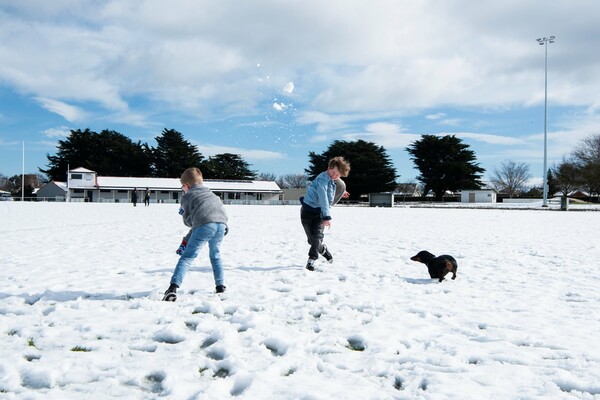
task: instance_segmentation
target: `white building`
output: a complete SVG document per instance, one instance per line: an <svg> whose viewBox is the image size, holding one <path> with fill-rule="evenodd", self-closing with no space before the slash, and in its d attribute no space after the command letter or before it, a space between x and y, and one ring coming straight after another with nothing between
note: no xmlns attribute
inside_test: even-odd
<svg viewBox="0 0 600 400"><path fill-rule="evenodd" d="M461 190L461 203L496 203L497 194L495 190L491 189L485 189L481 190Z"/></svg>
<svg viewBox="0 0 600 400"><path fill-rule="evenodd" d="M39 201L65 201L67 190L67 182L50 181L37 190L35 193Z"/></svg>
<svg viewBox="0 0 600 400"><path fill-rule="evenodd" d="M83 168L79 168L69 171L67 185L67 198L71 201L110 202L131 202L133 190L137 189L137 202L143 203L146 190L150 190L150 202L155 203L178 203L183 195L180 180L176 178L146 178L98 176L96 172ZM280 201L283 192L275 182L271 181L229 180L214 180L206 179L203 184L216 194L227 204L267 204Z"/></svg>

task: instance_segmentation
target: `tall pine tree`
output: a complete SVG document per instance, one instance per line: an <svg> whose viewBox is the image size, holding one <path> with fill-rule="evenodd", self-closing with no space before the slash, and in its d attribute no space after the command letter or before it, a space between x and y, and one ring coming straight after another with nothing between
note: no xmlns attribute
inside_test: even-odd
<svg viewBox="0 0 600 400"><path fill-rule="evenodd" d="M201 169L203 173L204 178L209 179L223 179L246 180L253 180L257 174L249 169L249 165L240 155L228 153L224 153L209 157L209 159L204 162Z"/></svg>
<svg viewBox="0 0 600 400"><path fill-rule="evenodd" d="M156 137L157 147L152 149L153 171L154 176L159 177L173 178L180 177L183 171L190 167L200 167L204 158L199 152L196 146L187 141L180 132L172 129L164 129L161 136Z"/></svg>
<svg viewBox="0 0 600 400"><path fill-rule="evenodd" d="M318 174L326 170L330 159L337 156L342 156L351 164L351 170L348 177L343 178L351 199L357 199L362 195L377 192L393 191L396 186L395 180L398 175L384 147L362 140L350 142L335 140L323 154L309 153L310 165L306 171L312 181Z"/></svg>
<svg viewBox="0 0 600 400"><path fill-rule="evenodd" d="M68 167L73 168L83 167L95 171L100 175L109 176L151 176L149 148L141 143L134 143L126 136L116 131L104 130L99 133L94 132L89 129L71 130L70 134L65 140L59 140L57 153L53 156L47 155L49 162L47 169L38 169L52 180L65 181Z"/></svg>
<svg viewBox="0 0 600 400"><path fill-rule="evenodd" d="M435 195L436 200L441 201L446 191L457 191L465 189L477 189L482 187L481 174L486 171L476 163L475 152L468 150L469 146L453 135L440 137L432 135L423 135L421 139L412 143L407 150L420 173L417 179L424 184L423 196L426 196L431 190Z"/></svg>

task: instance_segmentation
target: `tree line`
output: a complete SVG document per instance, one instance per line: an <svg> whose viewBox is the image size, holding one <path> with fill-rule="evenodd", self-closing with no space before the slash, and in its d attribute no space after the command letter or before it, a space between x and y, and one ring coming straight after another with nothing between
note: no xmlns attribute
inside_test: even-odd
<svg viewBox="0 0 600 400"><path fill-rule="evenodd" d="M258 173L250 169L250 165L239 155L229 153L219 154L206 158L199 152L197 147L186 140L180 132L172 129L164 129L156 139L156 148L145 143L135 142L117 131L105 130L98 132L78 129L72 130L67 138L58 141L56 155L47 155L48 162L47 168L39 170L51 179L59 181L64 180L68 169L82 166L105 176L176 177L190 165L199 166L206 179L224 179L247 180L258 179L275 181L283 188L303 188L321 172L327 168L328 159L337 156L344 156L352 165L352 173L345 180L351 194L351 199L358 199L362 194L395 191L398 175L385 148L364 140L348 141L336 140L322 153L309 152L309 166L302 173L290 174L279 177L269 173ZM406 149L422 174L417 179L424 183L424 196L432 191L439 200L448 191L481 187L481 175L484 171L475 161L475 155L462 141L454 136L439 137L432 135L424 135L421 140L415 142Z"/></svg>
<svg viewBox="0 0 600 400"><path fill-rule="evenodd" d="M565 196L576 190L581 189L587 192L590 197L594 195L600 197L600 134L594 134L584 138L570 155L563 157L562 161L550 168L548 172L548 178L549 186L560 192Z"/></svg>
<svg viewBox="0 0 600 400"><path fill-rule="evenodd" d="M156 148L145 143L135 142L121 133L110 130L95 131L78 129L71 131L68 137L58 142L56 155L47 154L48 164L46 168L39 168L50 180L65 181L68 169L83 167L93 170L102 176L177 177L190 165L199 166L206 179L273 180L282 188L303 188L321 172L327 169L328 159L337 156L344 156L352 165L352 172L345 180L352 199L356 200L363 194L394 191L398 185L395 179L399 177L385 148L364 140L348 141L336 140L322 153L309 152L309 167L302 172L278 177L271 173L258 173L250 169L250 165L240 155L228 153L220 154L206 158L178 130L164 129L156 139ZM445 192L480 187L483 170L475 162L475 155L462 141L454 136L439 137L425 134L421 140L415 142L406 149L421 172L418 178L424 185L423 197L432 191L437 199L441 199ZM20 192L20 175L4 180L0 175L0 187L7 185L14 194ZM35 184L32 180L26 188L29 195ZM40 174L36 181L39 187Z"/></svg>
<svg viewBox="0 0 600 400"><path fill-rule="evenodd" d="M578 145L573 152L548 169L547 174L548 194L553 195L559 193L563 196L568 196L578 190L584 190L589 198L600 197L600 134L593 134L583 139ZM526 183L530 177L529 167L526 163L507 160L494 170L491 179L492 186L500 193L509 197L522 196L538 197L542 195L543 188L534 187L528 188Z"/></svg>
<svg viewBox="0 0 600 400"><path fill-rule="evenodd" d="M206 179L253 179L257 174L249 169L249 164L238 155L228 153L218 154L205 159L196 146L187 141L180 132L172 129L164 129L161 134L155 138L157 146L153 147L139 141L136 143L126 136L116 131L104 130L98 133L88 129L82 130L72 130L67 138L58 142L56 155L47 155L49 162L47 168L39 170L53 180L64 181L69 168L83 167L96 171L99 175L174 178L191 165L200 167Z"/></svg>
<svg viewBox="0 0 600 400"><path fill-rule="evenodd" d="M268 172L259 173L250 169L250 165L238 154L224 153L205 158L179 131L165 128L156 139L156 148L140 141L134 142L126 136L116 131L106 130L99 132L78 129L71 131L68 137L58 142L56 155L47 154L48 162L47 168L38 170L51 179L64 182L68 168L85 167L105 176L176 177L190 165L199 166L207 179L263 180L276 181L281 188L303 188L321 172L326 169L328 160L335 156L344 156L350 163L352 168L350 176L344 179L353 199L357 199L363 194L394 191L398 186L397 180L399 176L385 148L364 140L349 141L335 140L323 153L309 152L309 166L302 172L280 176ZM483 187L482 174L486 171L477 164L475 153L460 139L453 135L440 136L423 134L420 139L413 142L405 148L419 173L416 180L420 182L422 197L432 192L436 200L441 200L446 193L467 189L479 189ZM600 183L600 135L595 135L582 141L571 156L548 170L549 193L560 191L566 194L577 188L585 187L589 193L599 193ZM508 160L492 171L490 184L500 193L510 197L526 195L537 196L542 192L539 188L527 188L526 183L530 177L529 166L525 163ZM20 175L9 178L0 175L0 189L15 192L20 191L21 182ZM28 178L27 191L32 190L35 184L43 180L43 176L29 174Z"/></svg>

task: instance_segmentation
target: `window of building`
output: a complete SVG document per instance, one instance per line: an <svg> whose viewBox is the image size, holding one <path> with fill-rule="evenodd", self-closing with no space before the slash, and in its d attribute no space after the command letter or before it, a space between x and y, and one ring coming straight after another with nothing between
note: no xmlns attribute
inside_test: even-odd
<svg viewBox="0 0 600 400"><path fill-rule="evenodd" d="M81 180L82 178L82 174L71 174L71 179L76 180Z"/></svg>

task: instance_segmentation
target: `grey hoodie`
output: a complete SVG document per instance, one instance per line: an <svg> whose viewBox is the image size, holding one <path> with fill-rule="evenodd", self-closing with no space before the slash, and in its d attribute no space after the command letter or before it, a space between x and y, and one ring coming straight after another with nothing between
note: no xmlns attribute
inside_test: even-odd
<svg viewBox="0 0 600 400"><path fill-rule="evenodd" d="M193 229L205 224L212 223L220 223L227 224L228 219L221 199L213 193L206 187L202 185L194 185L182 196L181 203L182 215L184 224L191 228L187 235L184 238L184 242L188 241Z"/></svg>

